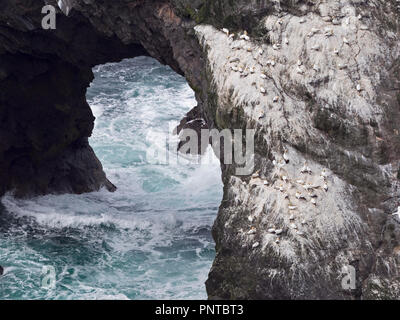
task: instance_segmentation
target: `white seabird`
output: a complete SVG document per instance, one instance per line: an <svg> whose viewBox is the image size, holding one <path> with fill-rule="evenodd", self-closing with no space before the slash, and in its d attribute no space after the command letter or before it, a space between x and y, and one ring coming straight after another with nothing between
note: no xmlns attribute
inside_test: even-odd
<svg viewBox="0 0 400 320"><path fill-rule="evenodd" d="M277 229L275 232L276 235L281 235L283 232L283 230L281 229Z"/></svg>
<svg viewBox="0 0 400 320"><path fill-rule="evenodd" d="M275 50L280 50L280 45L279 44L275 44L271 47Z"/></svg>
<svg viewBox="0 0 400 320"><path fill-rule="evenodd" d="M311 203L315 206L317 205L316 201L313 197L313 199L311 199Z"/></svg>
<svg viewBox="0 0 400 320"><path fill-rule="evenodd" d="M260 87L260 91L264 96L266 93L266 89L264 87Z"/></svg>
<svg viewBox="0 0 400 320"><path fill-rule="evenodd" d="M252 246L253 249L257 248L260 244L259 242L255 242Z"/></svg>
<svg viewBox="0 0 400 320"><path fill-rule="evenodd" d="M326 170L324 169L323 169L320 175L323 179L326 179L328 176L328 174Z"/></svg>
<svg viewBox="0 0 400 320"><path fill-rule="evenodd" d="M274 104L275 103L279 101L279 97L277 96L276 95L273 99Z"/></svg>
<svg viewBox="0 0 400 320"><path fill-rule="evenodd" d="M328 189L328 185L326 183L323 185L323 188L327 193Z"/></svg>
<svg viewBox="0 0 400 320"><path fill-rule="evenodd" d="M58 0L57 3L62 12L67 16L68 16L70 12L73 7L73 0Z"/></svg>
<svg viewBox="0 0 400 320"><path fill-rule="evenodd" d="M227 35L229 35L229 30L227 28L223 28L222 31L224 33Z"/></svg>
<svg viewBox="0 0 400 320"><path fill-rule="evenodd" d="M287 151L285 148L283 155L283 158L286 163L289 163L290 159ZM278 99L279 101L279 97L277 97Z"/></svg>
<svg viewBox="0 0 400 320"><path fill-rule="evenodd" d="M400 205L397 210L398 211L394 213L391 215L396 216L397 214L397 218L400 219Z"/></svg>
<svg viewBox="0 0 400 320"><path fill-rule="evenodd" d="M298 192L296 192L295 197L300 200L306 200L306 197L300 193Z"/></svg>

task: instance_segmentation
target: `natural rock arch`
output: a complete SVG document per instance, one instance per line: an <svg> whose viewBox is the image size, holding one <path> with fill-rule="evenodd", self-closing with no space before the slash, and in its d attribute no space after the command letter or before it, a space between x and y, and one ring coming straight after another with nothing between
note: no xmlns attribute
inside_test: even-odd
<svg viewBox="0 0 400 320"><path fill-rule="evenodd" d="M57 14L57 30L41 30L41 1L3 0L0 5L0 193L14 189L19 196L65 192L83 193L103 187L114 188L106 178L99 162L86 141L93 128L93 117L85 99L85 91L93 77L91 69L95 65L141 55L150 55L185 76L196 95L201 113L210 128L256 128L256 168L271 184L266 186L257 178L234 176L234 166L223 166L224 197L213 232L216 243L217 255L207 283L210 298L288 298L292 299L321 298L351 299L362 298L398 298L400 294L399 254L400 236L399 224L391 216L399 204L400 137L399 132L399 63L400 59L398 13L395 1L303 1L157 0L115 1L76 0L69 17ZM280 178L272 162L281 156L286 149L291 159L286 173L293 179L306 159L314 172L329 168L329 194L320 193L320 207L298 202L303 211L297 213L307 221L302 227L307 237L293 230L286 203L279 190ZM258 72L269 70L265 84L267 95L260 97L257 81L236 76L229 67L231 55L250 62L251 52L262 47L275 60L261 61ZM233 51L224 34L216 30L223 26L240 31L247 29L254 40L248 50ZM343 265L352 265L357 273L357 289L349 292L341 287L340 271ZM338 36L322 42L322 48L313 47L310 38L323 36L325 27L333 27ZM267 231L271 225L281 226L284 232L280 243ZM279 94L279 103L271 104L270 93ZM317 29L311 33L301 16ZM257 232L248 234L248 230L255 225ZM287 47L271 47L278 43L285 43ZM256 113L262 107L265 114ZM253 247L256 240L261 245Z"/></svg>

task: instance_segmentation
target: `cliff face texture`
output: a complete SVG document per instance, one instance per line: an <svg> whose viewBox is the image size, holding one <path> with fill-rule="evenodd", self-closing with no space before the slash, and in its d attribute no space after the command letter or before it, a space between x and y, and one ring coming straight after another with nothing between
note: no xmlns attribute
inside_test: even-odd
<svg viewBox="0 0 400 320"><path fill-rule="evenodd" d="M116 188L107 179L88 142L95 121L85 98L86 89L93 78L91 68L95 65L141 55L150 55L186 77L196 94L198 109L211 129L255 129L255 175L237 177L234 165L223 165L224 196L213 231L217 254L206 285L209 298L256 299L398 299L400 295L400 217L392 215L400 204L399 180L400 176L400 81L399 9L397 1L325 1L167 0L141 1L119 0L109 1L83 0L67 1L72 7L67 18L58 8L56 30L42 30L41 25L43 0L0 0L0 193L13 189L19 196L64 192L83 193L106 187L111 191ZM345 290L342 286L343 266L353 266L356 277L355 289ZM236 36L230 37L220 30L227 27ZM55 1L44 1L55 6Z"/></svg>

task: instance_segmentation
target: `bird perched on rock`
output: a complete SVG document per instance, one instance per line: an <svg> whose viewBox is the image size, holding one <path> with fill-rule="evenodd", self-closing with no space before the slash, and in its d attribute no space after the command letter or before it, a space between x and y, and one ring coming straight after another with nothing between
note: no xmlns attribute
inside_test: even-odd
<svg viewBox="0 0 400 320"><path fill-rule="evenodd" d="M400 219L400 206L399 206L396 212L391 215L396 216L397 216L398 219Z"/></svg>

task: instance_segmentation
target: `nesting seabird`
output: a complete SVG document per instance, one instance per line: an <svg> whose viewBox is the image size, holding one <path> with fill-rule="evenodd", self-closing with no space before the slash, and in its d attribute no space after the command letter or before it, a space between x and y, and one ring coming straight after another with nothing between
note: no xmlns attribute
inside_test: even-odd
<svg viewBox="0 0 400 320"><path fill-rule="evenodd" d="M263 73L261 73L260 76L260 78L265 79L267 79L267 76Z"/></svg>
<svg viewBox="0 0 400 320"><path fill-rule="evenodd" d="M288 209L291 211L295 210L298 208L296 206L289 204Z"/></svg>
<svg viewBox="0 0 400 320"><path fill-rule="evenodd" d="M275 232L276 235L281 235L283 232L283 230L281 229L277 229Z"/></svg>
<svg viewBox="0 0 400 320"><path fill-rule="evenodd" d="M275 44L271 47L275 50L280 50L281 46L280 48L280 44Z"/></svg>
<svg viewBox="0 0 400 320"><path fill-rule="evenodd" d="M307 164L307 162L304 162L304 164L301 170L300 169L300 173L304 174L305 173L312 174L312 170L311 169Z"/></svg>
<svg viewBox="0 0 400 320"><path fill-rule="evenodd" d="M319 66L315 64L313 66L313 70L317 72L321 71L320 70Z"/></svg>
<svg viewBox="0 0 400 320"><path fill-rule="evenodd" d="M392 214L393 216L397 216L398 219L400 219L400 205L397 210L398 211Z"/></svg>
<svg viewBox="0 0 400 320"><path fill-rule="evenodd" d="M286 163L289 163L290 159L287 151L285 148L283 155L283 158ZM278 99L279 101L279 97L277 97Z"/></svg>
<svg viewBox="0 0 400 320"><path fill-rule="evenodd" d="M299 22L302 24L306 22L306 19L303 17L302 17Z"/></svg>
<svg viewBox="0 0 400 320"><path fill-rule="evenodd" d="M253 216L249 216L248 218L249 222L253 223L252 222L254 221L254 217Z"/></svg>
<svg viewBox="0 0 400 320"><path fill-rule="evenodd" d="M312 46L311 49L315 51L319 51L321 48L322 47L318 44L316 44Z"/></svg>
<svg viewBox="0 0 400 320"><path fill-rule="evenodd" d="M264 87L260 87L260 91L264 96L266 93L266 89Z"/></svg>
<svg viewBox="0 0 400 320"><path fill-rule="evenodd" d="M62 12L67 16L68 16L73 6L72 4L73 0L58 0L57 3Z"/></svg>
<svg viewBox="0 0 400 320"><path fill-rule="evenodd" d="M317 205L316 201L313 197L311 200L311 202L315 207Z"/></svg>
<svg viewBox="0 0 400 320"><path fill-rule="evenodd" d="M274 104L275 103L279 101L279 96L275 96L273 99Z"/></svg>
<svg viewBox="0 0 400 320"><path fill-rule="evenodd" d="M224 33L227 35L229 35L229 30L227 28L223 28L222 31Z"/></svg>
<svg viewBox="0 0 400 320"><path fill-rule="evenodd" d="M247 233L248 235L252 235L256 234L256 228L252 227Z"/></svg>
<svg viewBox="0 0 400 320"><path fill-rule="evenodd" d="M259 242L255 242L252 246L253 249L257 248L260 244Z"/></svg>
<svg viewBox="0 0 400 320"><path fill-rule="evenodd" d="M263 184L267 186L269 185L269 182L265 180L264 180Z"/></svg>
<svg viewBox="0 0 400 320"><path fill-rule="evenodd" d="M325 183L324 182L323 188L327 193L328 190L328 185Z"/></svg>
<svg viewBox="0 0 400 320"><path fill-rule="evenodd" d="M362 90L361 85L359 84L357 84L356 88L358 92L361 92Z"/></svg>
<svg viewBox="0 0 400 320"><path fill-rule="evenodd" d="M333 36L334 32L333 33L333 29L329 28L325 28L324 33L325 37L329 38L329 37Z"/></svg>
<svg viewBox="0 0 400 320"><path fill-rule="evenodd" d="M345 44L349 44L349 40L345 37L343 37L343 43Z"/></svg>
<svg viewBox="0 0 400 320"><path fill-rule="evenodd" d="M275 234L276 230L275 228L270 228L269 230L268 228L268 233Z"/></svg>
<svg viewBox="0 0 400 320"><path fill-rule="evenodd" d="M259 172L256 172L252 174L252 178L255 179L259 178Z"/></svg>
<svg viewBox="0 0 400 320"><path fill-rule="evenodd" d="M289 43L289 39L287 37L284 39L284 42L287 46Z"/></svg>
<svg viewBox="0 0 400 320"><path fill-rule="evenodd" d="M295 197L300 200L306 200L306 197L299 192L296 192Z"/></svg>
<svg viewBox="0 0 400 320"><path fill-rule="evenodd" d="M326 179L328 176L328 174L326 170L327 169L323 169L320 175L323 179Z"/></svg>

